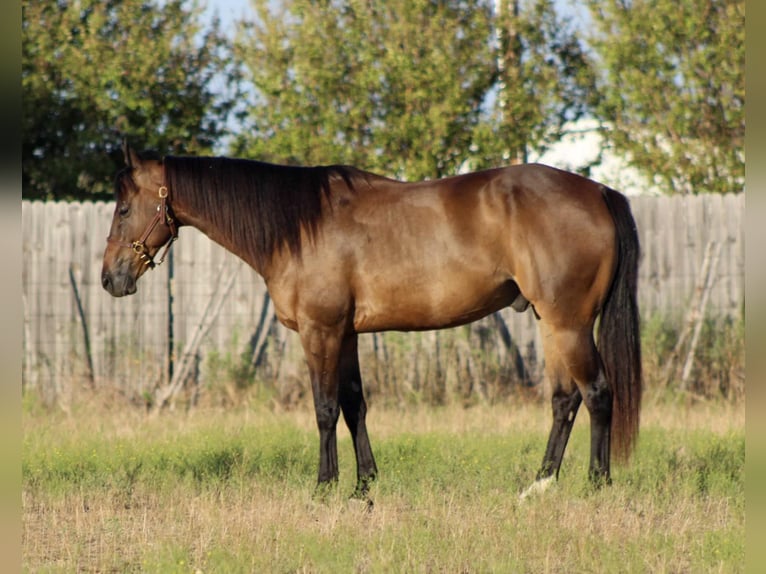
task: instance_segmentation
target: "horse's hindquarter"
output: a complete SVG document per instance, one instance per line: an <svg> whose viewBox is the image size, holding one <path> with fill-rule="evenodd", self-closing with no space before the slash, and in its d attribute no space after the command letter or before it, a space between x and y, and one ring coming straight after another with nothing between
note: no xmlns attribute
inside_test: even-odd
<svg viewBox="0 0 766 574"><path fill-rule="evenodd" d="M539 316L559 326L591 329L596 316L609 290L616 263L616 240L614 222L602 197L603 186L584 177L541 165L526 165L516 167L517 173L508 176L516 182L511 196L513 204L510 231L516 263L515 278L523 294L534 306Z"/></svg>

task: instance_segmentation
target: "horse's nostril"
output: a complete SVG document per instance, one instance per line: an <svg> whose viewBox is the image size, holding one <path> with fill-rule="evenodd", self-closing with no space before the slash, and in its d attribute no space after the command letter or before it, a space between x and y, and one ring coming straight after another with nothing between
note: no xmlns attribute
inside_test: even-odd
<svg viewBox="0 0 766 574"><path fill-rule="evenodd" d="M101 281L103 288L108 290L111 284L111 279L108 273L104 272L102 275Z"/></svg>

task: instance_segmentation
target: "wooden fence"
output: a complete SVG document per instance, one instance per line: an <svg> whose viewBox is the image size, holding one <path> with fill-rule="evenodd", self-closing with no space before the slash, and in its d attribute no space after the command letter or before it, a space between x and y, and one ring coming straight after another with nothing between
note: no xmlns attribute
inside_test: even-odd
<svg viewBox="0 0 766 574"><path fill-rule="evenodd" d="M307 383L297 336L275 323L263 281L252 269L195 230L184 227L169 262L141 278L136 295L115 300L99 285L102 256L114 206L109 203L51 203L22 201L24 346L23 383L25 390L35 389L49 402L61 400L80 387L110 387L132 400L152 397L170 382L172 371L181 368L198 389L242 367L258 365L259 377L279 380L279 393L304 393ZM631 201L641 239L643 254L640 271L640 302L643 318L658 313L680 324L686 314L712 247L718 256L710 273L714 280L706 303L708 314L736 316L742 312L744 297L744 194L685 197L633 197ZM433 393L452 385L464 392L488 394L488 378L518 376L522 361L529 381L539 380L542 355L533 313L518 314L508 309L496 316L452 332L367 335L360 342L363 373L371 393L388 386L396 394L426 391ZM200 344L186 358L183 351L197 338ZM401 374L393 375L386 364L396 364ZM425 387L424 380L436 380L438 385ZM245 367L243 377L253 373Z"/></svg>

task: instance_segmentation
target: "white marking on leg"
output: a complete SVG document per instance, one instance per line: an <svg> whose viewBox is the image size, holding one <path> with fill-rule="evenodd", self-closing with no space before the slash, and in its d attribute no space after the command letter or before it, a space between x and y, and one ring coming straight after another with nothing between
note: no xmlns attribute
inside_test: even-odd
<svg viewBox="0 0 766 574"><path fill-rule="evenodd" d="M520 501L524 501L526 499L531 496L540 494L547 490L550 486L555 480L555 476L550 476L545 478L537 480L520 494L519 499Z"/></svg>

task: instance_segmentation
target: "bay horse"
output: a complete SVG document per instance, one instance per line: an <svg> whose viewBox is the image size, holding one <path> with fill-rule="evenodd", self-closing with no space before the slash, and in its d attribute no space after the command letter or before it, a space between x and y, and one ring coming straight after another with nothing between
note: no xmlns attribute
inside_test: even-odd
<svg viewBox="0 0 766 574"><path fill-rule="evenodd" d="M629 457L637 437L642 386L637 292L638 234L628 201L621 193L579 175L538 164L517 165L415 183L401 182L348 166L297 167L218 157L164 157L135 151L125 144L126 167L115 178L116 206L105 250L101 280L104 288L115 298L135 293L138 278L155 265L154 257L177 238L180 226L193 226L252 266L264 278L280 322L299 334L309 371L319 437L318 487L338 481L336 426L341 411L352 436L357 466L356 496L365 497L378 472L368 436L357 346L359 333L441 329L466 324L510 305L519 312L531 307L541 328L546 376L551 386L552 426L541 466L531 489L539 489L557 477L577 411L583 400L590 415L590 480L597 484L610 483L610 451L623 461ZM593 337L597 319L598 346Z"/></svg>

